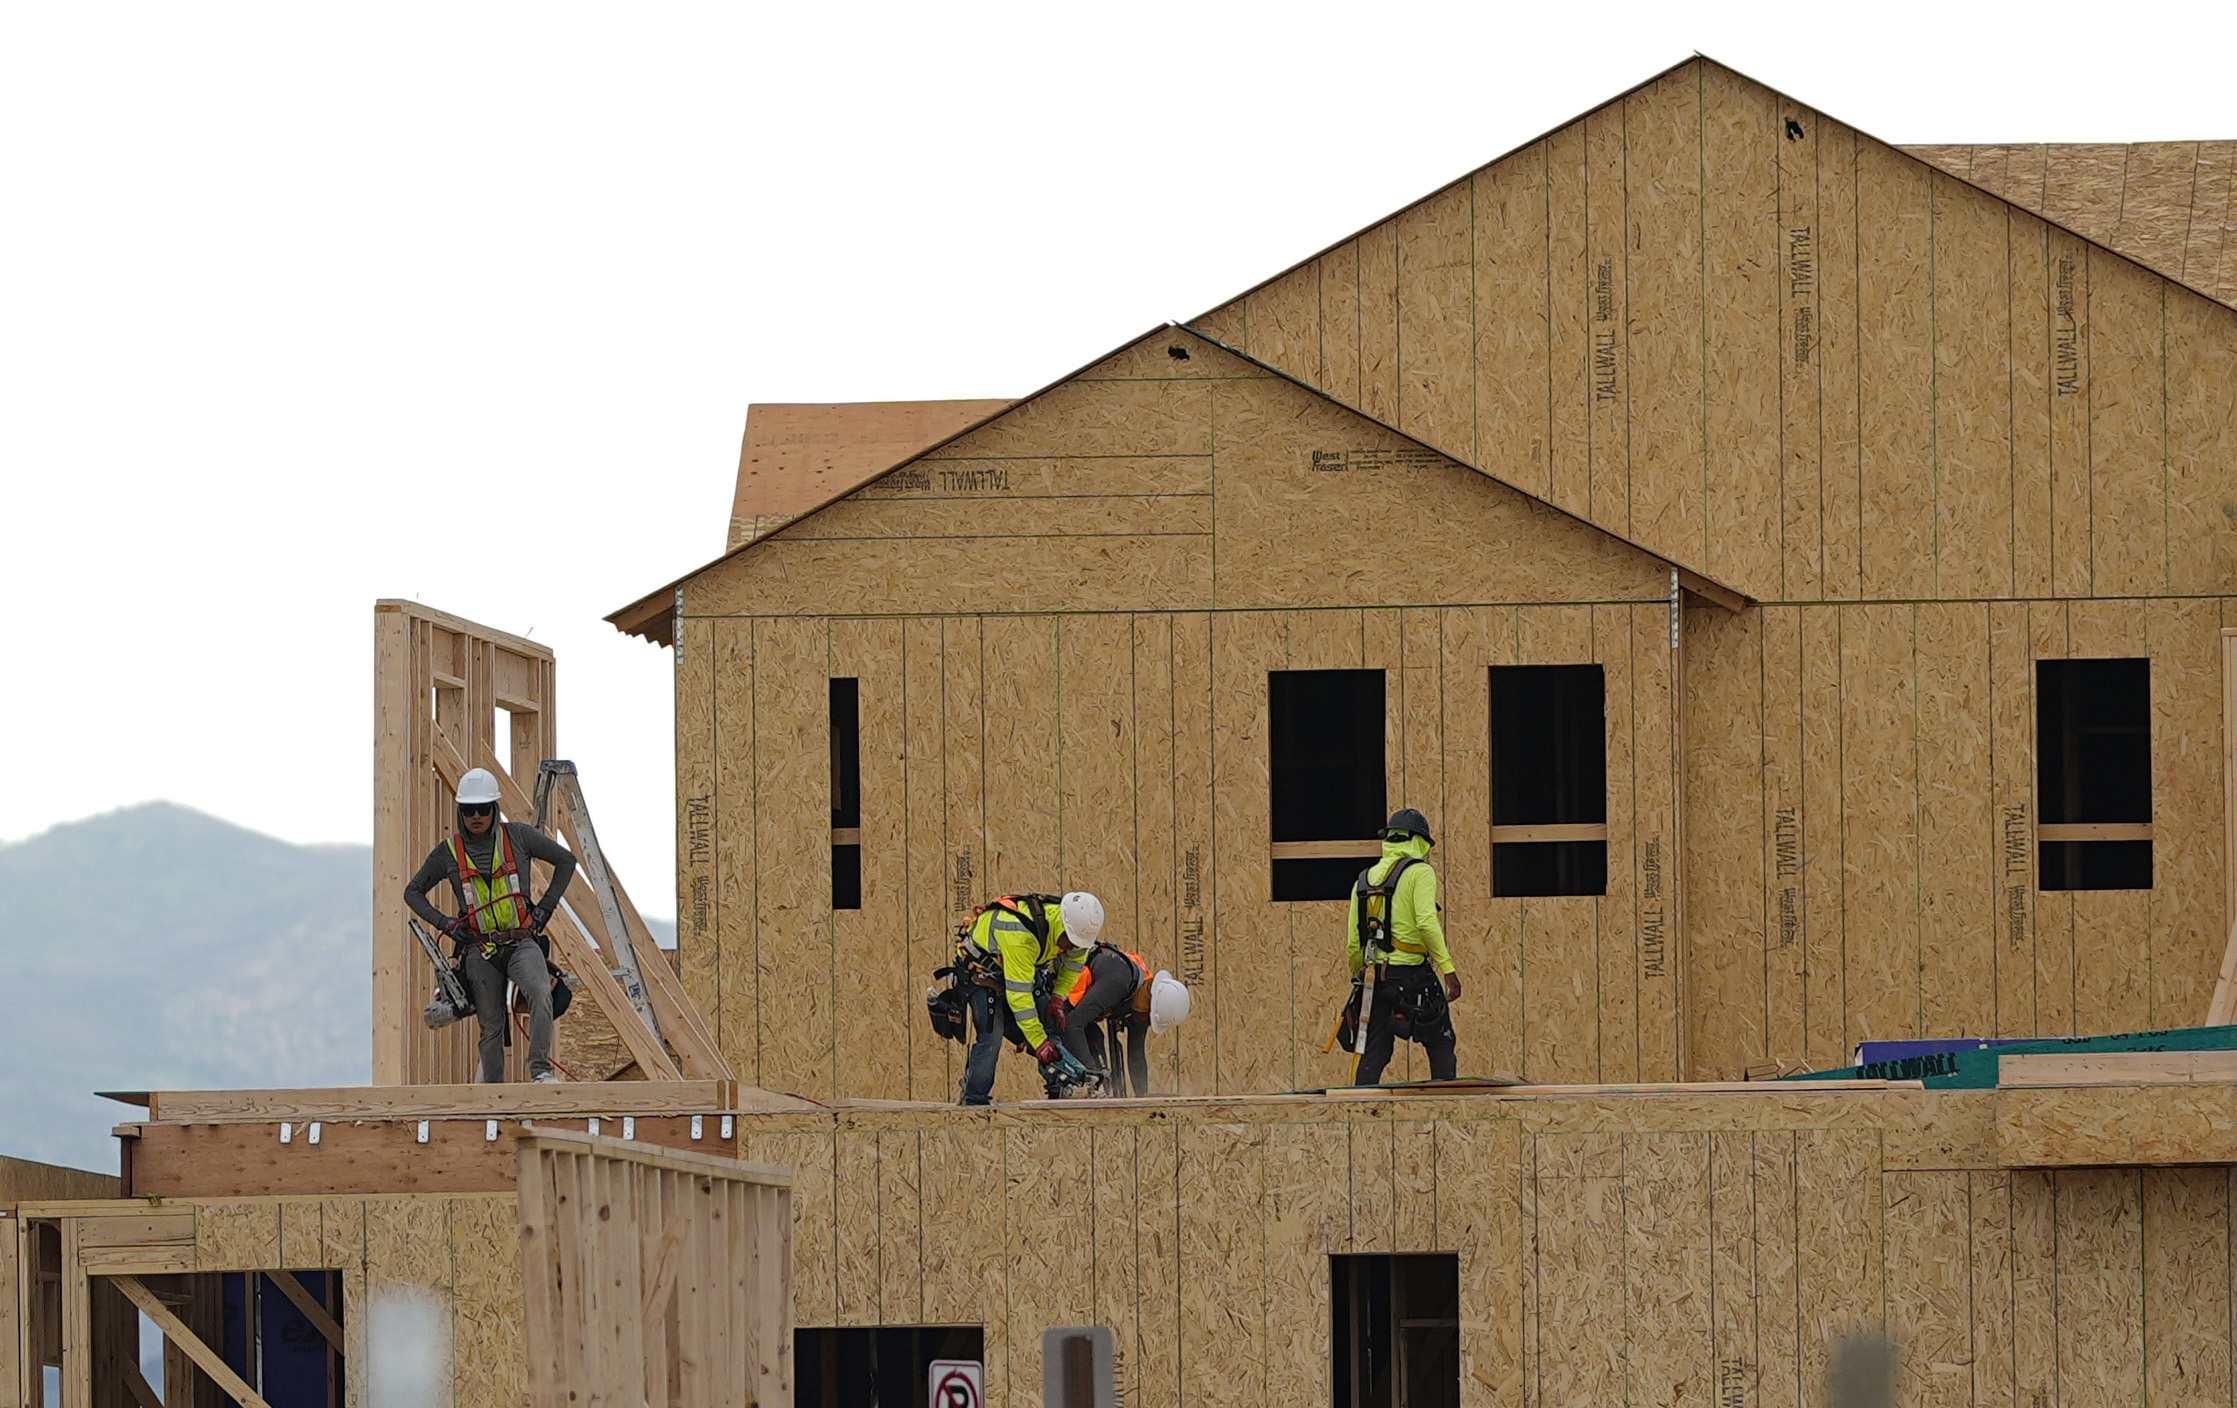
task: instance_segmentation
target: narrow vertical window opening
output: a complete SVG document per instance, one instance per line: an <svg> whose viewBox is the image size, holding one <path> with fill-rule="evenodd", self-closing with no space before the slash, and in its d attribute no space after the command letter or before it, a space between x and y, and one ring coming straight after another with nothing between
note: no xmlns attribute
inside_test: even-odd
<svg viewBox="0 0 2237 1408"><path fill-rule="evenodd" d="M1602 665L1491 666L1490 690L1493 893L1500 896L1602 895L1607 889L1607 804L1605 679Z"/></svg>
<svg viewBox="0 0 2237 1408"><path fill-rule="evenodd" d="M2038 885L2044 891L2152 888L2153 880L2149 662L2148 658L2042 660L2037 661Z"/></svg>
<svg viewBox="0 0 2237 1408"><path fill-rule="evenodd" d="M837 910L856 910L862 908L859 695L858 678L834 678L829 681L830 754L832 813L832 907Z"/></svg>
<svg viewBox="0 0 2237 1408"><path fill-rule="evenodd" d="M1269 672L1269 722L1272 898L1280 902L1347 898L1360 871L1381 852L1377 835L1386 818L1384 671L1359 669Z"/></svg>

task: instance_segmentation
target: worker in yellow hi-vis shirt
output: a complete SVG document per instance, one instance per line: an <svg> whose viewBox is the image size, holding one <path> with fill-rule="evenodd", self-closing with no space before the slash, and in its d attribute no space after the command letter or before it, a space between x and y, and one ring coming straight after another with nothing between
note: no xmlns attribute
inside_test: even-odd
<svg viewBox="0 0 2237 1408"><path fill-rule="evenodd" d="M1009 1035L1036 1056L1054 1096L1060 1082L1086 1082L1088 1072L1044 1027L1038 983L1048 976L1050 994L1070 992L1082 969L1085 956L1102 930L1105 911L1093 894L1073 892L1062 895L1007 895L985 903L960 934L958 964L971 979L970 1002L976 1033L962 1081L961 1104L988 1105L1002 1042Z"/></svg>
<svg viewBox="0 0 2237 1408"><path fill-rule="evenodd" d="M1362 1015L1367 1028L1354 1079L1357 1085L1378 1084L1398 1038L1411 1039L1427 1049L1432 1079L1448 1080L1456 1077L1455 1036L1448 1005L1463 992L1441 924L1435 874L1427 858L1434 841L1426 817L1413 807L1395 811L1382 833L1382 857L1359 876L1347 914L1349 971L1355 979L1371 976L1372 1007Z"/></svg>

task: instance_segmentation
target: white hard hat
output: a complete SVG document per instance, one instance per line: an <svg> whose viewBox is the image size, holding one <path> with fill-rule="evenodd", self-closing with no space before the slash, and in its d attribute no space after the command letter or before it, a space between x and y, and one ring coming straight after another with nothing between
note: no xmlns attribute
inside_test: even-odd
<svg viewBox="0 0 2237 1408"><path fill-rule="evenodd" d="M500 800L500 790L495 776L489 770L477 767L468 771L461 777L456 796L457 804L480 804L495 803Z"/></svg>
<svg viewBox="0 0 2237 1408"><path fill-rule="evenodd" d="M1150 1028L1153 1033L1162 1032L1178 1024L1188 1016L1191 1003L1190 995L1186 986L1168 972L1160 970L1152 981L1150 1005Z"/></svg>
<svg viewBox="0 0 2237 1408"><path fill-rule="evenodd" d="M1060 911L1067 942L1074 948L1087 949L1095 943L1104 925L1105 915L1103 905L1097 897L1088 892L1069 892L1062 897Z"/></svg>

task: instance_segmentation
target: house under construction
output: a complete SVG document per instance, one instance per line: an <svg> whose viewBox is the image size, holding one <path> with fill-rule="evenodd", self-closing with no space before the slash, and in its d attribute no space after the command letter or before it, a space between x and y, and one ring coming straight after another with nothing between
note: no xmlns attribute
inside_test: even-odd
<svg viewBox="0 0 2237 1408"><path fill-rule="evenodd" d="M2231 1168L2237 1167L2237 873L2237 143L1899 149L1695 57L1219 307L1016 400L753 408L725 553L610 618L675 655L678 945L671 971L624 891L574 897L553 938L589 998L560 1028L573 1085L463 1088L471 1037L418 1023L431 980L397 898L467 766L498 770L517 818L555 737L557 665L542 647L403 602L380 606L375 1090L150 1094L115 1189L22 1192L0 1255L18 1314L0 1402L129 1403L117 1328L165 1304L206 1353L254 1275L281 1270L333 1320L340 1364L384 1285L427 1287L449 1337L449 1403L554 1403L597 1374L652 1403L924 1404L929 1360L976 1363L988 1404L1295 1405L1822 1404L1834 1346L1875 1329L1898 1342L1903 1404L2235 1403ZM929 1030L922 993L973 905L1007 891L1096 892L1114 938L1189 982L1194 1014L1153 1041L1155 1098L1045 1102L1024 1061L1005 1060L992 1110L954 1107L963 1050ZM1344 903L1387 812L1426 811L1463 997L1459 1083L1360 1090L1328 1036L1345 993ZM677 1213L673 1188L578 1216L608 1164L695 1170L727 1191ZM625 1267L625 1294L580 1307L558 1293L583 1245ZM713 1346L753 1366L750 1391L693 1378ZM324 1397L269 1403L363 1403L364 1375L330 1371ZM1075 1379L1047 1346L1085 1339L1103 1356ZM171 1404L222 1382L206 1366L165 1378ZM1864 1042L1910 1042L1909 1059L1856 1069Z"/></svg>

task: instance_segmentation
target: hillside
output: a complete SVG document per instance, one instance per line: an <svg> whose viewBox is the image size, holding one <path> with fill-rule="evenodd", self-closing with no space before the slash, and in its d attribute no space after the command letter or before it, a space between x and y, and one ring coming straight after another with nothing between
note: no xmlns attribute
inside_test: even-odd
<svg viewBox="0 0 2237 1408"><path fill-rule="evenodd" d="M103 1169L115 1166L109 1128L133 1112L91 1094L93 1090L362 1083L369 1068L369 846L295 846L170 803L151 803L64 825L0 849L0 967L8 976L8 1018L0 1038L0 1152Z"/></svg>

